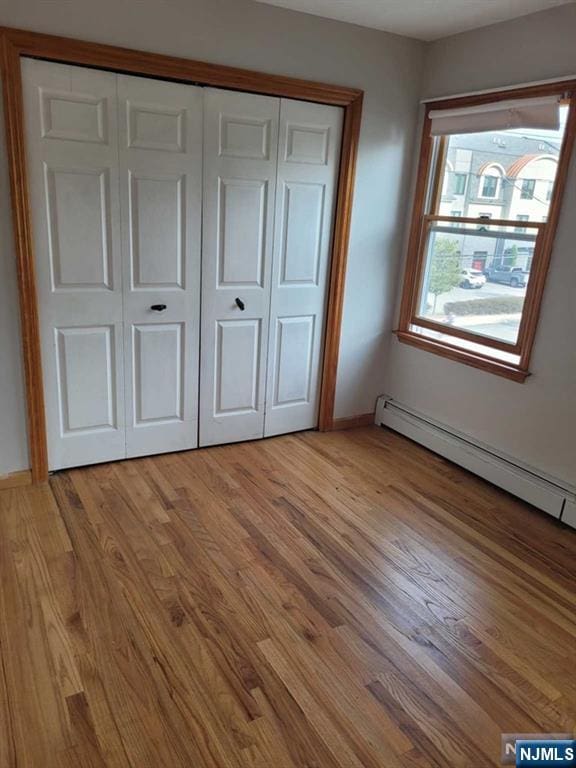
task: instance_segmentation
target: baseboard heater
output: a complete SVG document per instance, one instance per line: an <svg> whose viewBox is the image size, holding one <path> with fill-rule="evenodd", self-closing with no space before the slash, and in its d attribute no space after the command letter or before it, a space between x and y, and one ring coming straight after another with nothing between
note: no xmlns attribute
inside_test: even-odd
<svg viewBox="0 0 576 768"><path fill-rule="evenodd" d="M521 465L513 459L447 426L435 421L387 396L381 396L377 401L375 424L386 426L407 437L500 487L571 526L576 527L576 488L568 486L560 481L546 476L527 465Z"/></svg>

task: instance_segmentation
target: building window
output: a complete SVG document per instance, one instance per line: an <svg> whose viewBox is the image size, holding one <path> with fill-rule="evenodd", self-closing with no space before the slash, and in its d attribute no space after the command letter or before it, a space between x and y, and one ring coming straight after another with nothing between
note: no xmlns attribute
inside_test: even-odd
<svg viewBox="0 0 576 768"><path fill-rule="evenodd" d="M521 193L520 198L526 200L531 200L534 198L534 194L536 181L535 179L523 179L521 183Z"/></svg>
<svg viewBox="0 0 576 768"><path fill-rule="evenodd" d="M498 197L499 187L499 176L493 175L484 175L481 180L481 192L480 196L484 198L494 198Z"/></svg>
<svg viewBox="0 0 576 768"><path fill-rule="evenodd" d="M543 85L527 99L522 92L499 92L489 104L485 94L438 102L426 108L421 154L405 276L397 334L399 341L519 382L529 376L529 366L557 217L548 222L549 205L561 202L575 131L565 131L567 121L576 126L576 103L571 94L551 85ZM479 198L500 199L491 212L482 211L477 198L465 198L457 210L451 209L448 201L443 202L439 192L447 162L456 163L459 157L466 157L471 168L478 169ZM546 143L546 157L540 155L539 145ZM517 212L521 199L532 201ZM517 178L529 168L531 178ZM458 189L459 174L455 174L454 189ZM520 196L511 192L520 188Z"/></svg>
<svg viewBox="0 0 576 768"><path fill-rule="evenodd" d="M467 176L465 173L454 173L454 195L464 195L466 190L466 186Z"/></svg>

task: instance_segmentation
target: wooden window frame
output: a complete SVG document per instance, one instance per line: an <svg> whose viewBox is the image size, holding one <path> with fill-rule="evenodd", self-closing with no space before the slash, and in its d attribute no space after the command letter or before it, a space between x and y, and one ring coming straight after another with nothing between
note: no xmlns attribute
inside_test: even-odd
<svg viewBox="0 0 576 768"><path fill-rule="evenodd" d="M538 86L531 86L430 102L425 105L425 110L417 176L398 324L395 333L399 341L440 356L519 382L524 382L530 374L529 368L553 245L558 223L576 132L576 80L566 80ZM431 132L430 110L477 106L498 101L554 95L564 94L563 103L569 103L569 112L558 160L558 167L547 222L526 222L527 228L538 232L517 343L510 344L418 317L417 312L420 284L425 259L426 225L433 220L452 220L460 225L482 223L483 219L475 218L443 216L428 213L426 205L429 200L431 211L438 211L443 179L442 171L447 148L446 137L439 137L436 147ZM504 351L518 356L518 363L505 361L496 354L465 349L457 340L483 345L487 350ZM491 219L488 226L514 227L515 221ZM413 329L420 328L442 334L442 339L429 338Z"/></svg>
<svg viewBox="0 0 576 768"><path fill-rule="evenodd" d="M30 465L33 483L42 483L48 478L48 460L34 252L27 176L21 68L20 61L22 56L125 73L301 100L341 107L345 110L333 232L323 360L322 364L318 427L322 432L335 427L334 407L347 256L350 230L357 154L361 121L363 93L360 89L316 82L151 53L0 26L1 63L14 238L17 263L23 355L24 362Z"/></svg>

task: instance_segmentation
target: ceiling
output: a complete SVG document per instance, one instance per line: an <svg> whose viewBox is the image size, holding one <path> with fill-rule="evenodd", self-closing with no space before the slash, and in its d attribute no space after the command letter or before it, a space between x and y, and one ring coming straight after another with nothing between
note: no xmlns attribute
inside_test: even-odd
<svg viewBox="0 0 576 768"><path fill-rule="evenodd" d="M573 2L575 0L256 0L260 2L293 10L429 41L453 34Z"/></svg>

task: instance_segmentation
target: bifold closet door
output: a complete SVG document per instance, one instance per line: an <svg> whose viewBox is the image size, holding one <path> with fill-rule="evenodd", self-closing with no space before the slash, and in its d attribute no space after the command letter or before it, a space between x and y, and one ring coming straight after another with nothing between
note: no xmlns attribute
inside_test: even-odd
<svg viewBox="0 0 576 768"><path fill-rule="evenodd" d="M278 135L279 99L206 88L204 96L204 168L200 406L200 446L258 438L263 436L272 257Z"/></svg>
<svg viewBox="0 0 576 768"><path fill-rule="evenodd" d="M203 97L201 88L149 79L118 75L119 118L119 155L124 297L124 364L126 388L126 455L132 457L197 447L198 421L198 393L202 179L202 131Z"/></svg>
<svg viewBox="0 0 576 768"><path fill-rule="evenodd" d="M35 247L50 470L188 448L197 446L202 178L202 90L196 87L24 59L23 70L27 148Z"/></svg>
<svg viewBox="0 0 576 768"><path fill-rule="evenodd" d="M327 299L334 212L340 153L343 112L341 108L283 99L281 103L270 321L265 425L264 436L313 428L317 427Z"/></svg>
<svg viewBox="0 0 576 768"><path fill-rule="evenodd" d="M122 293L118 167L116 74L26 59L22 61L29 184L35 251L50 470L125 457L125 421L123 367Z"/></svg>
<svg viewBox="0 0 576 768"><path fill-rule="evenodd" d="M26 137L35 248L50 470L189 448L206 445L252 439L316 426L335 193L341 133L342 109L245 93L209 89L34 60L23 60Z"/></svg>

